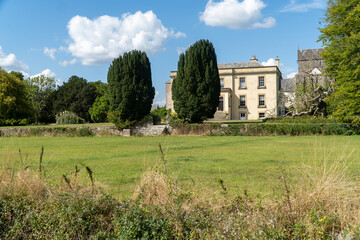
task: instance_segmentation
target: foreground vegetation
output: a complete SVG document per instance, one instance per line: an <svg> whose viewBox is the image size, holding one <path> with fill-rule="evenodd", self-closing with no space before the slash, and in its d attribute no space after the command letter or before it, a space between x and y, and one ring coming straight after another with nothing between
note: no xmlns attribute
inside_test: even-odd
<svg viewBox="0 0 360 240"><path fill-rule="evenodd" d="M143 172L150 168L159 158L159 151L158 146L160 142L165 155L168 173L176 178L181 188L187 189L194 188L198 191L211 191L219 188L217 180L222 179L225 183L229 194L233 196L245 189L253 194L261 193L262 197L273 193L277 186L280 173L280 160L291 176L297 176L297 170L305 164L312 164L321 160L324 153L330 156L348 155L354 150L358 151L360 136L309 136L295 137L285 136L252 137L230 136L215 137L209 136L173 136L151 137L135 137L127 138L115 137L38 137L0 138L0 163L10 163L17 170L27 166L31 169L37 170L41 147L44 146L43 166L46 174L46 181L56 184L60 183L62 174L69 175L75 170L75 166L81 167L83 165L89 166L94 171L94 177L100 186L107 192L122 199L129 197L140 180ZM349 177L355 178L360 173L357 151L347 159L351 165ZM87 181L86 173L79 172L79 181Z"/></svg>
<svg viewBox="0 0 360 240"><path fill-rule="evenodd" d="M141 174L141 181L136 181L137 185L127 199L119 201L101 191L101 182L96 180L96 171L87 164L74 168L74 172L62 176L62 181L56 185L50 185L45 181L50 171L44 172L49 166L42 165L41 161L46 155L40 154L37 169L26 167L17 170L10 165L4 165L0 173L0 238L6 239L145 239L348 239L360 237L359 181L351 177L352 173L349 168L354 159L349 152L336 149L331 153L316 154L312 156L313 160L295 170L296 174L290 174L290 165L278 163L278 170L273 185L277 190L274 194L263 197L252 194L251 190L239 189L233 196L229 192L230 188L227 181L220 178L216 179L217 187L208 191L193 186L186 189L181 187L179 179L170 174L171 161L161 148L156 150L157 158L148 169ZM81 182L81 174L87 175L86 181ZM278 141L275 137L266 141ZM262 168L262 174L270 171ZM321 141L336 141L335 138ZM296 181L296 176L300 176L301 181ZM251 173L250 165L247 170ZM324 143L324 149L328 149Z"/></svg>

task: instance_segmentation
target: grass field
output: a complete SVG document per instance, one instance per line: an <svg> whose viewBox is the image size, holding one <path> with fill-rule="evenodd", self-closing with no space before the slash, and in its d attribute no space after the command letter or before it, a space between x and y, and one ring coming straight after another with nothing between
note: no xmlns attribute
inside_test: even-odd
<svg viewBox="0 0 360 240"><path fill-rule="evenodd" d="M138 183L144 171L160 162L161 156L158 148L159 142L164 150L168 173L177 179L179 185L186 189L196 189L209 192L220 189L217 179L222 179L226 187L231 194L247 189L252 194L268 195L279 190L281 172L280 167L284 168L287 174L294 177L292 181L297 181L302 178L299 170L306 165L314 166L335 161L345 162L349 169L350 178L358 178L360 171L359 160L360 136L315 136L293 137L286 136L250 137L171 136L157 137L63 137L34 137L0 138L0 167L5 168L13 167L17 169L28 166L34 170L38 169L41 147L44 146L43 164L47 180L56 183L60 183L63 173L72 178L75 166L81 167L83 163L92 169L97 185L115 196L122 198L130 196ZM87 182L86 171L82 170L82 179ZM19 149L23 160L21 167Z"/></svg>

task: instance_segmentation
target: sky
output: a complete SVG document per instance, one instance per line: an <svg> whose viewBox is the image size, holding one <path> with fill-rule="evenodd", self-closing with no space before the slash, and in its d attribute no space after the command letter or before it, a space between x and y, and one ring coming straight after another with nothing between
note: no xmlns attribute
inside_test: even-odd
<svg viewBox="0 0 360 240"><path fill-rule="evenodd" d="M155 103L165 106L165 82L170 79L170 71L176 71L180 53L185 51L192 44L201 39L207 39L213 43L217 56L218 63L248 62L255 55L263 65L274 65L277 55L280 60L280 69L284 78L294 75L297 71L297 49L310 49L322 47L321 42L317 42L322 19L326 9L326 0L130 0L12 0L0 0L0 66L7 71L22 71L26 78L43 74L54 78L61 84L74 75L85 78L89 81L107 81L107 71L114 58L135 49L146 52L151 62L153 84L156 90Z"/></svg>

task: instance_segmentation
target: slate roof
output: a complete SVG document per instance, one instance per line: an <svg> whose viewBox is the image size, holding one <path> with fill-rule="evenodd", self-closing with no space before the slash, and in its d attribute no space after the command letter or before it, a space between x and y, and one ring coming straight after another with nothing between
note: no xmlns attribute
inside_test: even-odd
<svg viewBox="0 0 360 240"><path fill-rule="evenodd" d="M260 67L264 67L258 62L242 62L238 63L219 63L218 65L218 69L222 69L239 68L245 68Z"/></svg>

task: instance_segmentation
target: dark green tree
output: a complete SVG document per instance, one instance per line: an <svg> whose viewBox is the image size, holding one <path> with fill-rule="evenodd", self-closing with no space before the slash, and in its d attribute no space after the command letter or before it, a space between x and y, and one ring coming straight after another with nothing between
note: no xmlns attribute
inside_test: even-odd
<svg viewBox="0 0 360 240"><path fill-rule="evenodd" d="M325 26L320 29L321 35L319 39L323 44L325 48L322 54L326 64L326 75L335 80L333 83L334 92L327 98L328 108L332 115L341 120L347 122L360 123L360 16L360 0L329 0L325 16L323 20Z"/></svg>
<svg viewBox="0 0 360 240"><path fill-rule="evenodd" d="M86 79L75 76L71 76L69 80L57 89L55 99L53 105L55 114L67 110L75 113L86 121L88 122L91 120L89 112L90 107L93 105L98 95L97 94L96 86L93 84L89 84Z"/></svg>
<svg viewBox="0 0 360 240"><path fill-rule="evenodd" d="M190 122L201 122L207 118L212 118L215 112L219 102L220 88L219 75L218 71L216 54L212 43L207 40L200 40L188 48L185 54L181 54L179 58L177 75L173 82L172 89L174 104L174 108L180 118Z"/></svg>
<svg viewBox="0 0 360 240"><path fill-rule="evenodd" d="M110 111L109 120L115 123L119 128L126 128L141 120L148 115L151 109L151 105L155 94L155 90L152 84L151 71L150 62L145 52L134 50L134 51L126 53L118 58L114 59L109 68L107 78L109 90Z"/></svg>

